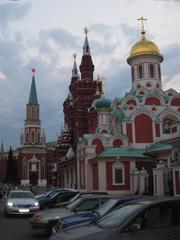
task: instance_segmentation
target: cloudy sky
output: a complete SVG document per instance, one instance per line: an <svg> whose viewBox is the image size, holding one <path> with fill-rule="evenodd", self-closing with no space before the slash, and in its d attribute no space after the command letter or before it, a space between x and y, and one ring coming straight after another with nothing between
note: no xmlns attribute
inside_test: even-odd
<svg viewBox="0 0 180 240"><path fill-rule="evenodd" d="M38 99L41 109L41 115L42 127L46 129L47 141L56 140L63 123L63 119L62 104L68 93L68 88L70 81L73 61L72 54L77 52L77 64L79 65L81 60L84 37L83 28L87 26L90 30L88 36L95 69L94 77L96 80L98 74L107 78L105 82L105 95L110 98L119 97L131 88L131 83L130 68L127 64L126 60L132 46L140 37L140 24L136 19L143 16L149 20L145 22L145 27L148 38L155 42L164 56L164 62L162 63L163 81L163 86L164 90L172 87L180 91L180 6L180 0L97 0L15 0L0 0L0 138L4 140L5 149L9 148L10 144L14 148L19 146L19 135L24 125L25 115L25 108L28 101L30 88L32 77L31 68L35 66L38 70L36 74L36 84L38 95Z"/></svg>

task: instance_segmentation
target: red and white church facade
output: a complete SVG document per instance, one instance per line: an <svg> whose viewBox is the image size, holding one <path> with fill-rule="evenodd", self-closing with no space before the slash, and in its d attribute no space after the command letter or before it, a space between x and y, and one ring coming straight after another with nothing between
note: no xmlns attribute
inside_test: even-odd
<svg viewBox="0 0 180 240"><path fill-rule="evenodd" d="M65 123L66 127L63 133L59 138L59 148L63 149L67 148L63 155L59 160L58 165L58 172L59 184L72 187L75 186L82 191L106 191L110 193L135 193L161 195L180 195L180 93L173 89L163 90L161 78L161 64L163 57L155 43L147 39L143 26L140 40L132 47L127 61L131 68L132 86L130 91L125 93L124 97L117 97L113 100L106 99L103 95L102 82L100 79L94 80L93 75L94 66L92 62L88 40L86 35L82 60L80 68L81 78L78 74L78 70L76 66L76 61L74 64L71 83L69 89L69 94L64 104ZM63 140L65 133L71 135L68 142ZM77 171L75 175L73 171Z"/></svg>

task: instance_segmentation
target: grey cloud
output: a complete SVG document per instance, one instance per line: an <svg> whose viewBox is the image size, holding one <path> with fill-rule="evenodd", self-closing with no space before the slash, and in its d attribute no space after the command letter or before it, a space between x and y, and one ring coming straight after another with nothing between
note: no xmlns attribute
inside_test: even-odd
<svg viewBox="0 0 180 240"><path fill-rule="evenodd" d="M15 20L20 20L26 16L30 10L31 6L31 4L29 3L22 4L18 4L4 3L5 4L0 4L0 29L1 27L4 31L6 27L7 27L9 23Z"/></svg>
<svg viewBox="0 0 180 240"><path fill-rule="evenodd" d="M41 46L40 46L43 51L48 51L49 49L47 45L47 41L48 39L52 39L60 46L64 48L74 48L79 47L78 40L79 42L79 38L76 38L78 37L72 35L65 30L63 29L58 28L58 29L45 30L41 31L39 35L39 39L41 42Z"/></svg>

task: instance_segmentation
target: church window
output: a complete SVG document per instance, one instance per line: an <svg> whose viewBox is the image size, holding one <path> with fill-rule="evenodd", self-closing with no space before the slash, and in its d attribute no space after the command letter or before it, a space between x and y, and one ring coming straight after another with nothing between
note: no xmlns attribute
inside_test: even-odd
<svg viewBox="0 0 180 240"><path fill-rule="evenodd" d="M129 104L136 106L137 105L135 100L131 99L132 100L128 100L126 103L127 105L131 105Z"/></svg>
<svg viewBox="0 0 180 240"><path fill-rule="evenodd" d="M124 164L120 162L115 162L117 163L114 163L112 167L113 173L113 185L120 185L124 184Z"/></svg>
<svg viewBox="0 0 180 240"><path fill-rule="evenodd" d="M154 78L155 77L154 64L150 64L149 68L150 70L150 78Z"/></svg>
<svg viewBox="0 0 180 240"><path fill-rule="evenodd" d="M35 139L34 138L34 132L32 132L32 142L33 144Z"/></svg>
<svg viewBox="0 0 180 240"><path fill-rule="evenodd" d="M131 107L130 105L129 110L133 110L134 109L132 105Z"/></svg>
<svg viewBox="0 0 180 240"><path fill-rule="evenodd" d="M146 87L151 87L151 85L152 84L148 83L147 82Z"/></svg>
<svg viewBox="0 0 180 240"><path fill-rule="evenodd" d="M138 74L140 79L143 78L143 69L142 65L139 65L138 68Z"/></svg>
<svg viewBox="0 0 180 240"><path fill-rule="evenodd" d="M38 144L40 141L40 133L38 133Z"/></svg>
<svg viewBox="0 0 180 240"><path fill-rule="evenodd" d="M159 88L160 88L160 86L157 82L156 87Z"/></svg>
<svg viewBox="0 0 180 240"><path fill-rule="evenodd" d="M132 81L136 80L135 79L134 71L134 67L133 66L131 70L132 72Z"/></svg>
<svg viewBox="0 0 180 240"><path fill-rule="evenodd" d="M158 65L158 71L159 79L161 79L161 72L160 65Z"/></svg>
<svg viewBox="0 0 180 240"><path fill-rule="evenodd" d="M141 88L141 85L139 84L138 83L137 88Z"/></svg>
<svg viewBox="0 0 180 240"><path fill-rule="evenodd" d="M28 143L28 133L26 133L26 143Z"/></svg>

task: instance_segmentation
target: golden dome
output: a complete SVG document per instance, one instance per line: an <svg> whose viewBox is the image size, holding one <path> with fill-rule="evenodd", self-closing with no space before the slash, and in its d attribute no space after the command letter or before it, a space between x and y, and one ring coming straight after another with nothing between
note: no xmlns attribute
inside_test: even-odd
<svg viewBox="0 0 180 240"><path fill-rule="evenodd" d="M163 60L163 56L160 53L159 49L155 43L151 41L147 40L147 38L145 36L145 32L142 32L142 35L141 40L134 44L132 48L131 47L130 55L127 60L129 63L129 60L133 57L135 57L145 55L152 55L159 56L161 58L161 62Z"/></svg>

